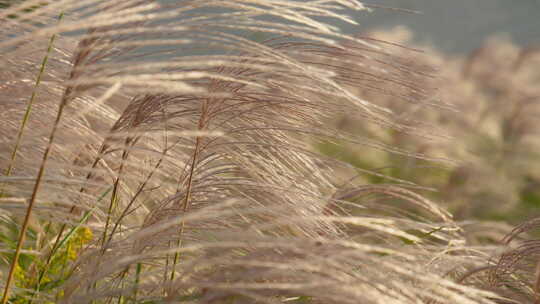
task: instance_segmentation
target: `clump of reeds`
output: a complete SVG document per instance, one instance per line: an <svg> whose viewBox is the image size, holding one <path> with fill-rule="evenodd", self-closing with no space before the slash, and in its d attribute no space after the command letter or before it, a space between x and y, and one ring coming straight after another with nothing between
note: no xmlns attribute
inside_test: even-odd
<svg viewBox="0 0 540 304"><path fill-rule="evenodd" d="M470 269L461 275L458 279L459 283L477 287L499 294L499 298L496 303L539 303L540 299L540 277L539 256L540 250L539 241L537 237L537 230L540 222L540 218L534 218L519 225L504 237L501 242L504 246L501 251L495 253L486 261L485 265Z"/></svg>
<svg viewBox="0 0 540 304"><path fill-rule="evenodd" d="M311 142L345 141L418 159L433 160L427 153L412 153L393 144L385 145L367 135L346 134L325 124L338 114L354 114L374 126L402 133L430 136L415 124L402 123L389 108L358 97L349 88L355 85L376 89L408 77L423 78L428 76L386 51L386 45L342 34L338 28L320 21L320 17L355 23L345 12L366 9L361 3L351 0L319 1L191 1L159 2L140 0L67 0L45 3L29 0L0 11L0 66L0 87L2 91L0 130L1 148L2 271L3 303L113 303L303 303L489 303L488 293L453 282L443 274L470 258L461 231L446 211L414 192L414 186L398 180L375 185L356 182L358 171L342 162L313 153ZM245 37L262 33L265 38L258 42Z"/></svg>
<svg viewBox="0 0 540 304"><path fill-rule="evenodd" d="M385 48L398 61L413 70L433 74L433 66L437 69L436 77L420 77L411 75L406 68L399 71L401 81L381 82L375 87L359 86L351 88L361 97L399 113L398 121L407 125L412 125L428 134L435 133L447 135L451 138L424 136L414 136L401 132L380 131L351 116L343 116L338 127L349 131L356 130L372 134L389 145L398 145L422 153L459 160L458 165L444 168L418 159L413 160L389 153L369 153L351 144L325 145L319 147L325 154L338 156L352 164L367 169L378 169L380 173L411 181L438 191L424 193L431 198L445 204L459 220L478 219L496 221L503 220L518 224L524 218L536 216L535 210L540 204L538 167L540 135L534 125L540 110L538 99L540 92L537 85L540 57L536 47L519 47L502 38L493 38L472 54L463 56L452 56L440 53L431 48L422 47L426 51L422 52L395 46ZM412 34L405 29L399 28L389 32L372 32L364 35L375 39L410 45ZM384 66L388 54L377 54L378 66ZM385 179L371 178L370 182L379 182ZM364 82L375 82L366 76Z"/></svg>

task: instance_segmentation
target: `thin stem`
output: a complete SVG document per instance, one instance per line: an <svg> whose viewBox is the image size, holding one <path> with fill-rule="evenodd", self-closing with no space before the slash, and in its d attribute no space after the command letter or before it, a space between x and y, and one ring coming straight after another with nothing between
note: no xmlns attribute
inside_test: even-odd
<svg viewBox="0 0 540 304"><path fill-rule="evenodd" d="M50 263L50 260L55 253L55 249L56 250L60 248L59 244L62 239L62 235L64 234L66 227L67 229L67 224L63 223L57 235L54 243L51 248L52 248L49 254L47 259L47 263ZM91 167L92 170L89 171L85 179L87 182L92 176L92 171L97 165L102 158L103 153L107 149L107 145L103 144L101 147L99 152ZM74 205L69 209L69 214L72 214L76 209L76 205ZM98 203L103 199L105 195L109 193L111 189L108 189L104 195L99 198ZM84 185L79 191L82 195L85 191Z"/></svg>
<svg viewBox="0 0 540 304"><path fill-rule="evenodd" d="M118 174L115 180L113 187L113 191L111 196L111 200L108 208L106 221L103 233L102 246L102 255L106 249L108 229L111 224L112 213L115 211L118 200L118 192L120 187L120 183L121 177L123 173L124 168L129 155L129 148L133 147L138 140L129 137L124 140L124 146L121 158L122 158L120 166L118 170ZM113 237L113 234L110 235L110 241Z"/></svg>
<svg viewBox="0 0 540 304"><path fill-rule="evenodd" d="M25 238L32 212L37 198L37 194L40 188L46 165L49 155L51 151L64 110L71 96L72 87L68 87L65 92L60 104L55 121L53 125L53 128L49 137L48 144L45 150L38 173L36 178L36 182L32 191L31 197L29 201L18 241L14 257L11 263L4 290L4 293L0 304L7 304L10 289L14 274Z"/></svg>
<svg viewBox="0 0 540 304"><path fill-rule="evenodd" d="M188 178L185 199L183 203L183 212L185 213L189 207L189 204L191 200L192 192L192 187L195 168L197 166L202 144L202 137L198 136L196 139L195 147L193 153L192 161ZM206 122L207 104L205 100L201 106L201 116L199 121L198 130L204 130L206 126L205 120ZM175 273L177 262L179 258L179 253L175 251L171 273L170 279L171 283L175 277ZM185 228L185 222L182 220L179 236L177 243L177 248L182 245L182 238Z"/></svg>
<svg viewBox="0 0 540 304"><path fill-rule="evenodd" d="M83 225L89 219L91 215L98 207L100 202L111 190L110 188L102 194L97 201L96 206L92 209L86 212L83 216L79 221L77 225L72 228L63 239L58 239L58 242L54 243L49 255L48 256L46 262L44 266L41 270L38 278L37 285L34 291L34 296L40 291L42 279L49 269L49 268L54 257L55 257L56 251L63 247L70 239L74 235L75 231ZM33 300L33 298L28 302L31 304Z"/></svg>
<svg viewBox="0 0 540 304"><path fill-rule="evenodd" d="M20 255L31 215L36 199L39 188L40 182L44 172L45 164L49 154L57 127L61 117L65 104L65 99L63 99L60 105L55 124L49 138L49 143L43 156L43 160L38 173L30 201L29 202L21 230L16 249L10 268L6 282L1 302L3 304L7 303L9 297L9 293L14 274ZM56 34L53 34L50 38L46 53L42 61L41 67L35 82L34 89L31 96L18 132L15 146L12 152L10 162L5 174L9 176L13 169L17 152L19 149L25 128L30 116L31 110L37 94L37 89L41 82L49 56L52 51L53 45L56 38ZM58 23L63 19L64 12L61 12L58 17Z"/></svg>
<svg viewBox="0 0 540 304"><path fill-rule="evenodd" d="M5 173L6 176L10 176L14 166L18 150L19 150L25 128L30 116L31 112L37 93L38 88L41 82L42 77L44 73L47 62L48 62L49 56L52 51L53 45L57 35L53 34L49 41L47 50L41 64L40 70L37 76L35 84L32 93L22 120L21 125L18 132L14 149L13 149L8 167ZM65 12L60 12L58 19L59 23L62 19Z"/></svg>
<svg viewBox="0 0 540 304"><path fill-rule="evenodd" d="M142 270L142 263L137 263L136 269L135 280L135 284L133 294L133 302L136 303L137 303L137 295L140 282L140 277Z"/></svg>

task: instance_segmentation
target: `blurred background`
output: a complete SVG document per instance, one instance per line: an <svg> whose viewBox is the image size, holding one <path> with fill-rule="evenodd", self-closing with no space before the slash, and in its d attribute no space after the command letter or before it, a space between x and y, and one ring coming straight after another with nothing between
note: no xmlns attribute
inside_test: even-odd
<svg viewBox="0 0 540 304"><path fill-rule="evenodd" d="M365 89L378 80L366 78L366 87L352 89L363 98L393 110L401 121L425 132L436 130L450 136L449 140L436 141L397 132L381 132L373 130L358 118L344 116L337 124L346 132L365 134L374 137L390 146L397 146L416 153L457 160L459 164L445 168L419 159L413 161L392 153L370 152L361 146L335 142L318 145L320 151L348 162L359 168L375 171L386 175L436 189L422 193L437 202L446 205L458 220L477 220L517 224L540 214L540 1L536 0L371 0L364 3L373 5L373 12L356 12L354 16L362 30L347 24L342 25L349 33L393 43L424 51L420 53L405 48L384 46L386 54L372 55L382 62L390 60L392 65L399 65L434 77L429 78L417 77L408 72L398 73L392 85L383 84L376 90ZM367 177L365 183L391 183L390 179ZM381 71L390 71L389 66L381 66ZM373 62L365 58L367 67ZM404 10L421 12L412 13Z"/></svg>
<svg viewBox="0 0 540 304"><path fill-rule="evenodd" d="M444 51L454 53L465 53L480 47L485 38L494 35L506 34L511 37L512 41L520 45L540 44L540 0L401 0L367 0L366 4L411 10L420 12L421 14L398 13L394 10L375 9L372 13L360 12L355 15L355 20L368 29L389 29L398 25L403 25L411 29L415 34L415 41L420 43L433 45ZM353 31L353 27L348 25L348 30Z"/></svg>

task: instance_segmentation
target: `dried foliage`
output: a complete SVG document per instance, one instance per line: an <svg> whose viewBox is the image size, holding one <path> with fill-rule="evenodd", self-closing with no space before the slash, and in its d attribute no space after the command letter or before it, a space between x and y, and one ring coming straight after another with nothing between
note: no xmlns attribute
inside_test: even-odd
<svg viewBox="0 0 540 304"><path fill-rule="evenodd" d="M61 0L38 7L39 1L29 0L0 11L0 66L0 86L2 93L0 128L1 168L12 168L1 175L2 215L6 223L2 271L4 302L117 303L271 303L294 302L321 303L490 303L487 292L457 284L443 275L470 258L462 232L445 210L414 192L416 186L399 180L377 185L358 182L358 169L313 152L312 142L347 141L373 151L385 151L421 161L436 160L427 153L411 153L394 143L385 145L369 134L348 134L325 124L339 114L355 115L374 128L433 139L434 135L416 122L403 121L387 107L354 94L351 86L402 99L399 91L389 87L396 84L415 90L408 98L427 108L429 91L420 79L430 78L425 71L386 51L390 45L368 38L349 37L322 20L329 18L355 24L345 12L366 9L354 0L314 1L241 0L231 1ZM21 235L18 242L6 242L8 233ZM31 113L27 122L20 123L25 112ZM33 90L36 99L27 103ZM265 36L257 42L253 35Z"/></svg>
<svg viewBox="0 0 540 304"><path fill-rule="evenodd" d="M539 260L540 246L539 240L531 236L534 231L539 227L540 219L536 218L519 225L502 239L502 244L505 246L503 251L488 260L486 265L478 268L474 268L465 273L459 278L458 282L493 292L498 294L500 298L496 303L539 303L540 299L540 275L538 263Z"/></svg>

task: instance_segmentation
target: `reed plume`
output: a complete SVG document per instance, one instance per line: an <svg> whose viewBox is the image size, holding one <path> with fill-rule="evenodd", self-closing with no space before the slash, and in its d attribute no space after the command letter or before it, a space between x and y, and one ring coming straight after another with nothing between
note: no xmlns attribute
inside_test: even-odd
<svg viewBox="0 0 540 304"><path fill-rule="evenodd" d="M389 109L358 97L350 88L398 81L398 69L416 77L425 77L388 54L387 62L371 61L371 54L385 55L385 44L343 34L338 27L321 21L330 19L356 24L346 11L367 9L354 0L314 1L243 0L231 1L62 0L40 5L41 1L29 0L0 11L1 29L0 52L2 100L0 165L11 170L0 177L3 209L7 219L13 219L20 240L6 247L3 269L4 302L119 303L271 303L294 302L321 303L457 303L490 303L486 292L458 284L442 276L468 255L451 256L448 252L462 252L464 235L446 211L414 192L415 186L398 180L376 185L357 183L358 169L316 153L311 145L321 141L350 141L365 147L433 161L434 157L379 143L365 134L346 134L325 123L340 113L354 114L378 128L425 136L416 126L400 122ZM33 82L40 61L44 72L41 81ZM32 103L27 103L31 91L37 96ZM26 111L30 114L27 122L20 122Z"/></svg>

